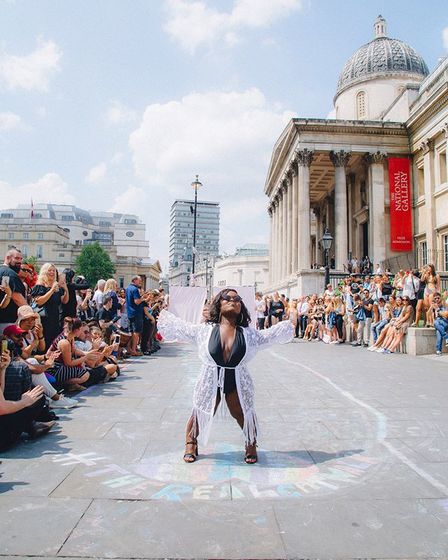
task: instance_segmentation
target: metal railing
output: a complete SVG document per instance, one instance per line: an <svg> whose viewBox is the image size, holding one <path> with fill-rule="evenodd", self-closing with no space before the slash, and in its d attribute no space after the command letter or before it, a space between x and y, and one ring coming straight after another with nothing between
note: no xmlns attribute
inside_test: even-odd
<svg viewBox="0 0 448 560"><path fill-rule="evenodd" d="M333 288L334 289L338 289L339 283L350 275L347 273L343 273L330 271L330 282ZM441 292L448 292L448 272L440 272L441 286ZM391 275L391 280L393 280L393 275ZM359 275L362 277L364 275ZM372 274L368 276L373 276Z"/></svg>
<svg viewBox="0 0 448 560"><path fill-rule="evenodd" d="M421 267L426 264L434 264L437 271L443 271L443 273L448 273L448 254L443 250L429 250L418 246L413 252L405 253L390 258L383 261L382 264L383 269L389 268L393 274L394 274L400 270L407 270Z"/></svg>

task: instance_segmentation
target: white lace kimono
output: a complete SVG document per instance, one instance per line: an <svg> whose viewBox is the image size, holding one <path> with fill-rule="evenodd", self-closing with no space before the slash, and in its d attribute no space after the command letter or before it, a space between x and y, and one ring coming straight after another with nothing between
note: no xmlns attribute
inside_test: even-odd
<svg viewBox="0 0 448 560"><path fill-rule="evenodd" d="M201 442L206 444L211 430L218 390L223 389L225 369L235 369L235 377L238 395L244 416L244 424L243 431L246 444L251 444L255 442L259 433L259 428L254 406L254 385L246 365L255 355L258 351L274 343L287 343L293 338L294 328L290 321L281 322L269 329L259 330L249 327L242 329L245 337L246 353L236 368L223 367L219 368L219 375L217 375L217 365L211 356L209 350L209 340L213 328L213 324L191 324L181 319L164 309L159 316L158 325L158 330L167 342L177 341L195 343L198 347L198 353L203 365L194 391L192 416L194 420L193 431L193 436L197 435L198 429Z"/></svg>

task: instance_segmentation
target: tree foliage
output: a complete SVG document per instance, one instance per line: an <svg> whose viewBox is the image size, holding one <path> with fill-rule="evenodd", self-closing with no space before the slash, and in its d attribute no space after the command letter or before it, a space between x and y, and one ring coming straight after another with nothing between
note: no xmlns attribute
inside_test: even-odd
<svg viewBox="0 0 448 560"><path fill-rule="evenodd" d="M107 279L113 276L115 269L114 265L106 251L97 242L84 246L79 256L77 257L75 266L77 274L83 275L92 288L100 278Z"/></svg>
<svg viewBox="0 0 448 560"><path fill-rule="evenodd" d="M35 256L28 256L22 260L26 264L32 265L37 274L40 270L40 266L38 264L37 257Z"/></svg>

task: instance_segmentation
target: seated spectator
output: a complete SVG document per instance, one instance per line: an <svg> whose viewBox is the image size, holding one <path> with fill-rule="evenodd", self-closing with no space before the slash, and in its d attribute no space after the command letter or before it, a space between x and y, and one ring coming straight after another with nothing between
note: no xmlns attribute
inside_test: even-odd
<svg viewBox="0 0 448 560"><path fill-rule="evenodd" d="M113 303L112 298L108 295L103 296L103 304L101 309L96 313L95 318L98 323L100 328L104 333L105 338L109 340L111 333L116 332L118 329L115 323L118 321L119 317L113 313L112 307Z"/></svg>
<svg viewBox="0 0 448 560"><path fill-rule="evenodd" d="M403 306L399 317L394 321L389 323L390 327L384 340L381 347L382 348L382 352L387 354L394 353L398 347L407 331L408 328L412 323L414 311L409 296L402 297Z"/></svg>
<svg viewBox="0 0 448 560"><path fill-rule="evenodd" d="M17 333L11 337L21 350L20 357L25 360L32 374L32 386L40 385L44 387L44 393L48 400L50 408L71 408L78 405L77 401L64 396L56 391L49 381L45 373L54 366L54 362L59 353L55 352L45 354L45 344L42 335L42 328L39 321L40 319L38 314L34 312L30 306L23 306L18 309ZM4 332L9 336L9 332Z"/></svg>
<svg viewBox="0 0 448 560"><path fill-rule="evenodd" d="M36 285L31 291L31 296L34 302L36 310L40 316L44 332L44 336L46 348L49 349L54 339L60 334L62 329L60 320L61 304L67 304L69 300L69 296L64 274L61 274L58 279L58 273L55 266L50 263L45 263L41 268Z"/></svg>
<svg viewBox="0 0 448 560"><path fill-rule="evenodd" d="M372 324L371 328L373 337L373 343L375 344L381 332L390 320L392 316L391 311L391 306L386 303L385 299L381 297L378 302L377 307L378 316L378 320ZM367 349L372 350L374 349L374 344Z"/></svg>
<svg viewBox="0 0 448 560"><path fill-rule="evenodd" d="M79 335L82 328L82 323L80 319L65 318L63 332L53 341L50 347L50 351L59 351L60 355L56 359L53 367L49 372L55 377L58 384L64 387L69 391L79 391L87 388L83 384L89 380L90 374L86 367L87 355L77 350L74 344L75 340Z"/></svg>
<svg viewBox="0 0 448 560"><path fill-rule="evenodd" d="M10 399L5 396L4 392L6 381L6 371L10 368L11 358L8 352L2 352L0 358L0 451L4 451L16 443L20 438L22 433L28 433L29 436L34 438L48 432L54 424L54 422L41 422L37 421L41 414L45 402L43 398L43 387L36 387L32 389L28 387L18 395L18 398ZM19 391L23 386L19 385Z"/></svg>
<svg viewBox="0 0 448 560"><path fill-rule="evenodd" d="M104 339L103 332L98 326L90 326L90 335L86 333L85 329L86 325L83 324L82 328L77 338L75 345L80 351L85 353L87 357L86 365L94 371L104 371L105 374L104 381L108 381L117 377L118 373L118 365L116 361L111 355L118 352L118 343L108 344ZM85 342L91 342L91 349L86 351L81 350L80 346L76 342L79 340Z"/></svg>

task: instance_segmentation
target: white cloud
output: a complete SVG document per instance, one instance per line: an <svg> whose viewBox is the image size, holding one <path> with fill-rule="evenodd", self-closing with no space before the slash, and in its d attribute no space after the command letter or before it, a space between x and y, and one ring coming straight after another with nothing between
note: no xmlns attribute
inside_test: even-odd
<svg viewBox="0 0 448 560"><path fill-rule="evenodd" d="M443 43L445 48L448 49L448 26L446 27L445 27L442 33L443 39Z"/></svg>
<svg viewBox="0 0 448 560"><path fill-rule="evenodd" d="M93 184L97 184L101 183L104 179L106 175L107 170L107 166L105 162L101 162L91 168L88 173L86 177L86 182Z"/></svg>
<svg viewBox="0 0 448 560"><path fill-rule="evenodd" d="M123 162L125 156L123 152L116 152L112 157L110 161L111 164L114 165L118 165Z"/></svg>
<svg viewBox="0 0 448 560"><path fill-rule="evenodd" d="M108 109L106 113L106 121L111 124L119 125L124 124L135 122L137 117L137 113L119 101L113 100L110 104Z"/></svg>
<svg viewBox="0 0 448 560"><path fill-rule="evenodd" d="M44 106L40 106L36 108L35 111L36 116L42 119L46 117L48 114L47 108Z"/></svg>
<svg viewBox="0 0 448 560"><path fill-rule="evenodd" d="M237 245L268 234L267 203L263 190L267 169L273 146L282 130L294 113L268 103L261 91L255 88L244 91L192 93L177 101L147 106L140 125L131 135L129 141L136 175L147 187L145 191L146 200L150 202L151 208L139 206L140 215L148 222L153 246L159 251L157 256L167 253L167 241L160 235L169 219L169 208L176 197L192 197L193 193L190 184L197 172L204 186L199 195L201 199L221 202L222 210L221 249L230 251Z"/></svg>
<svg viewBox="0 0 448 560"><path fill-rule="evenodd" d="M48 90L50 80L56 71L60 69L59 62L62 56L62 52L56 44L52 41L46 41L39 37L37 44L37 48L32 52L23 56L0 53L0 76L6 84L9 89L19 89L43 91Z"/></svg>
<svg viewBox="0 0 448 560"><path fill-rule="evenodd" d="M69 192L69 187L57 173L48 173L36 181L17 186L4 182L0 181L0 191L2 195L0 198L0 206L3 208L13 208L20 204L30 203L32 198L34 203L48 203L75 204L75 199Z"/></svg>
<svg viewBox="0 0 448 560"><path fill-rule="evenodd" d="M0 131L11 131L11 130L23 128L22 120L20 116L14 113L7 111L9 112L0 112Z"/></svg>
<svg viewBox="0 0 448 560"><path fill-rule="evenodd" d="M208 6L206 0L166 0L167 21L164 28L166 32L186 50L192 54L201 45L224 41L227 45L232 46L239 42L241 33L245 28L257 28L269 26L277 20L300 8L303 0L234 0L231 10L223 12Z"/></svg>
<svg viewBox="0 0 448 560"><path fill-rule="evenodd" d="M142 217L142 209L144 212L144 207L147 200L147 196L145 192L142 188L130 185L115 198L113 206L107 210L111 212L134 214Z"/></svg>

